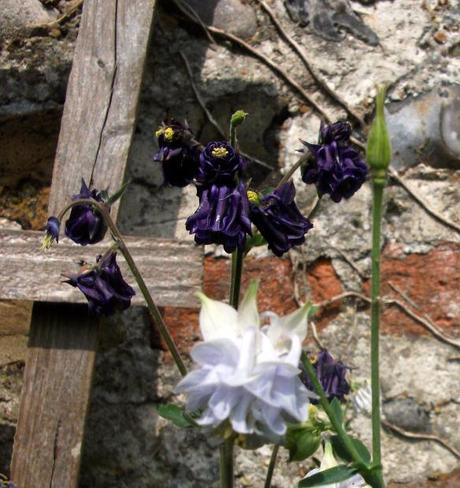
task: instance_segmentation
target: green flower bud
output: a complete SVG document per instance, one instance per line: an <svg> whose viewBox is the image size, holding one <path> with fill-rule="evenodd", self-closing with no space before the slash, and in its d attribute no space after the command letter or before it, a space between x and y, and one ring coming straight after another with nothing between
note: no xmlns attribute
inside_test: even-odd
<svg viewBox="0 0 460 488"><path fill-rule="evenodd" d="M236 127L242 124L248 114L242 110L236 110L231 117L231 125L232 127Z"/></svg>
<svg viewBox="0 0 460 488"><path fill-rule="evenodd" d="M316 452L320 445L321 439L321 431L313 426L309 421L302 424L288 426L288 430L285 437L286 447L289 451L289 461L301 461L311 456Z"/></svg>
<svg viewBox="0 0 460 488"><path fill-rule="evenodd" d="M372 175L374 182L385 180L387 170L391 161L392 153L391 143L385 121L384 111L385 89L381 88L378 93L376 99L376 114L368 135L366 159L372 171Z"/></svg>

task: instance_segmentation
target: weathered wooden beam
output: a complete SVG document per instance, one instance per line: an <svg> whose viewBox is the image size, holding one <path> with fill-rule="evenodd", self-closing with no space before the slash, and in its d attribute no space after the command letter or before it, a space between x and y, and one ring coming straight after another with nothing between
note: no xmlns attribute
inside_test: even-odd
<svg viewBox="0 0 460 488"><path fill-rule="evenodd" d="M101 189L109 186L112 192L122 184L134 127L139 95L156 0L85 0L67 93L56 157L50 196L49 213L55 215L79 188L81 176ZM34 307L30 337L30 353L27 360L11 469L11 478L19 488L77 488L86 414L89 400L97 337L97 320L88 316L84 305L42 303ZM118 210L115 205L112 216Z"/></svg>
<svg viewBox="0 0 460 488"><path fill-rule="evenodd" d="M40 251L40 243L43 236L42 232L0 231L0 299L18 299L51 302L87 303L81 292L65 283L63 276L78 272L79 267L78 262L82 259L89 263L94 263L96 256L105 252L109 246L109 242L83 247L75 244L66 238L46 252ZM126 241L156 303L161 306L196 307L198 302L193 294L201 288L202 278L202 250L190 242L132 236L126 237ZM132 304L143 305L144 301L120 252L117 260L125 278L136 291Z"/></svg>

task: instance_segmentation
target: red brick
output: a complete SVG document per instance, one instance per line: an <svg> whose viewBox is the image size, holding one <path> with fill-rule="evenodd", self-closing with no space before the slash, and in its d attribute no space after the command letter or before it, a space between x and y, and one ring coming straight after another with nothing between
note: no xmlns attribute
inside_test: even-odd
<svg viewBox="0 0 460 488"><path fill-rule="evenodd" d="M453 243L444 243L439 245L426 254L413 254L405 255L400 246L389 246L384 251L381 264L382 286L382 296L393 298L404 301L388 284L393 283L402 291L420 308L412 310L419 315L427 314L439 328L451 335L460 335L460 245ZM386 306L382 315L382 331L395 334L407 334L426 335L431 334L395 306ZM368 281L363 288L368 294L370 284Z"/></svg>

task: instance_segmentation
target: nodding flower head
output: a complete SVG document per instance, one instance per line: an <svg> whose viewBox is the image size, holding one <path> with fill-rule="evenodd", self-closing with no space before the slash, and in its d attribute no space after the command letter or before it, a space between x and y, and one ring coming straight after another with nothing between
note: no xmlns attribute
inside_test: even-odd
<svg viewBox="0 0 460 488"><path fill-rule="evenodd" d="M66 282L73 286L78 288L87 298L90 312L100 315L111 315L118 310L124 310L130 306L131 300L135 293L131 286L128 285L123 278L119 267L116 261L116 252L111 252L103 257L98 257L95 266L83 268L81 272L77 275L71 275Z"/></svg>
<svg viewBox="0 0 460 488"><path fill-rule="evenodd" d="M42 249L45 250L50 248L54 242L59 242L60 223L59 219L53 216L48 219L45 230L45 235L42 241Z"/></svg>
<svg viewBox="0 0 460 488"><path fill-rule="evenodd" d="M235 185L242 173L246 165L245 161L235 149L231 145L224 141L218 142L211 142L207 144L201 153L197 179L197 183L203 186L209 186L213 184L220 185Z"/></svg>
<svg viewBox="0 0 460 488"><path fill-rule="evenodd" d="M292 181L282 185L264 197L258 202L254 198L250 204L250 218L267 242L269 248L275 255L280 256L294 246L302 244L305 240L305 235L313 226L310 221L301 214L294 200L295 194L295 187Z"/></svg>
<svg viewBox="0 0 460 488"><path fill-rule="evenodd" d="M193 135L189 127L173 119L170 119L163 122L155 134L158 140L159 148L153 159L162 164L162 169L164 182L172 186L180 187L184 187L192 182L197 173L199 156L198 145L193 139Z"/></svg>
<svg viewBox="0 0 460 488"><path fill-rule="evenodd" d="M341 401L344 401L344 397L350 392L350 386L346 379L346 375L349 368L340 361L336 361L332 355L326 350L322 350L316 356L310 357L310 361L312 361L316 374L329 400L332 400L334 397ZM309 388L314 389L306 373L302 371L301 378L304 384Z"/></svg>
<svg viewBox="0 0 460 488"><path fill-rule="evenodd" d="M251 233L251 223L249 217L249 204L244 183L240 183L237 187L223 185L221 186L213 185L203 188L199 191L200 201L199 206L195 213L186 220L186 228L191 234L195 234L195 240L197 244L222 244L227 253L231 253L237 248L243 250L245 243L246 235Z"/></svg>
<svg viewBox="0 0 460 488"><path fill-rule="evenodd" d="M350 141L351 127L347 122L338 122L330 125L322 125L320 130L319 143L313 144L302 141L311 153L312 157L303 170L302 179L306 184L315 184L319 197L328 193L333 201L340 202L343 198L348 199L361 187L367 177L368 169L358 150L352 146Z"/></svg>
<svg viewBox="0 0 460 488"><path fill-rule="evenodd" d="M83 245L94 244L101 241L104 237L107 230L107 226L102 216L99 211L89 204L83 204L72 207L70 215L65 224L65 235L78 244ZM101 192L95 189L90 190L83 179L82 180L80 192L72 197L73 200L86 199L91 199L109 208L104 202Z"/></svg>

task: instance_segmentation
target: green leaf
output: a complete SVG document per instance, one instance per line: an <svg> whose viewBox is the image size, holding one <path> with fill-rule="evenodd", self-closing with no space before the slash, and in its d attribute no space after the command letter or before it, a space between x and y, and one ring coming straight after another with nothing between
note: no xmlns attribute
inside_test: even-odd
<svg viewBox="0 0 460 488"><path fill-rule="evenodd" d="M156 406L156 410L160 416L170 421L178 427L182 428L186 428L194 426L192 422L185 414L182 408L176 405L172 404L161 404Z"/></svg>
<svg viewBox="0 0 460 488"><path fill-rule="evenodd" d="M349 462L353 461L353 460L345 446L342 439L338 436L331 436L330 440L332 444L335 454L344 460ZM350 439L361 458L367 465L371 460L371 456L367 447L358 439L350 437Z"/></svg>
<svg viewBox="0 0 460 488"><path fill-rule="evenodd" d="M299 488L304 488L321 486L329 484L336 483L346 480L352 476L357 473L356 468L349 466L344 465L340 465L317 473L300 481L298 485Z"/></svg>
<svg viewBox="0 0 460 488"><path fill-rule="evenodd" d="M330 405L334 413L337 420L342 424L343 424L343 412L342 407L339 400L335 397L334 397L330 403Z"/></svg>
<svg viewBox="0 0 460 488"><path fill-rule="evenodd" d="M313 428L311 426L307 427L302 427L294 426L290 428L289 427L286 436L286 446L289 451L289 462L294 461L301 461L313 455L320 446L321 439L321 435L320 431Z"/></svg>
<svg viewBox="0 0 460 488"><path fill-rule="evenodd" d="M122 197L126 189L131 182L131 180L129 180L121 186L117 191L106 200L107 205L111 205L115 202Z"/></svg>

